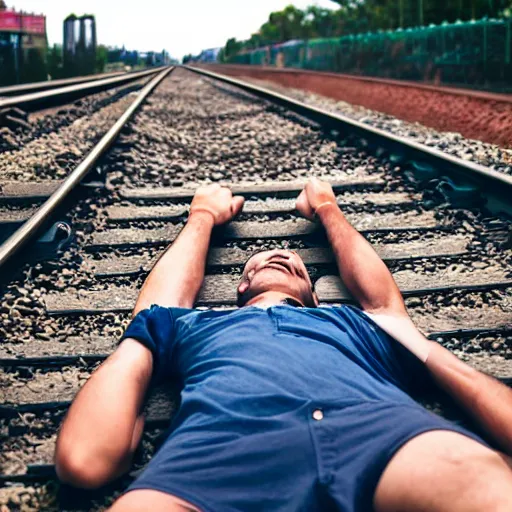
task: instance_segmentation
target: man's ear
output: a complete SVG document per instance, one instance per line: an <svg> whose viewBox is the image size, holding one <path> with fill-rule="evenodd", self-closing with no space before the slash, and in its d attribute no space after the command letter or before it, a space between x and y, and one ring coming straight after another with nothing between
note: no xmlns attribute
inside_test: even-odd
<svg viewBox="0 0 512 512"><path fill-rule="evenodd" d="M247 281L243 281L238 287L238 292L241 294L245 293L248 289L249 288L249 284Z"/></svg>

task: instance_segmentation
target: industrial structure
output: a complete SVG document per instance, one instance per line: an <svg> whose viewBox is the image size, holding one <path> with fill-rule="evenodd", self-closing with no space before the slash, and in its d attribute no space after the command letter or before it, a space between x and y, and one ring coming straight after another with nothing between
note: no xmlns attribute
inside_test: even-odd
<svg viewBox="0 0 512 512"><path fill-rule="evenodd" d="M47 46L46 25L46 16L31 13L19 12L12 9L8 9L4 1L0 0L0 70L0 85L8 85L28 81L46 80L45 56Z"/></svg>
<svg viewBox="0 0 512 512"><path fill-rule="evenodd" d="M97 47L95 18L93 15L85 15L78 17L72 13L64 21L63 29L64 33L63 42L63 70L65 76L74 76L91 74L95 72L96 62L96 47Z"/></svg>

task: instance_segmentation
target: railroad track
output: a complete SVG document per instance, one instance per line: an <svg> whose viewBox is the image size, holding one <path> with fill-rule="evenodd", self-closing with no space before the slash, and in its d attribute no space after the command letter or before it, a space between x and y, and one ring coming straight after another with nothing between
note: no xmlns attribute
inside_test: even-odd
<svg viewBox="0 0 512 512"><path fill-rule="evenodd" d="M52 457L57 428L74 395L95 368L113 349L128 322L137 291L156 257L179 233L196 186L211 181L226 183L247 198L244 212L232 224L216 231L198 304L207 307L232 307L235 287L243 263L254 249L278 247L297 248L309 268L321 301L326 304L351 302L352 298L336 276L335 264L319 226L296 216L293 202L308 175L316 175L332 182L340 207L389 265L417 325L431 338L439 341L472 364L510 383L512 376L512 286L510 239L511 222L507 202L512 185L508 177L433 152L353 123L240 83L178 69L162 80L133 120L118 129L118 138L105 153L107 143L62 183L14 184L2 183L0 221L13 230L19 228L0 249L1 275L9 268L0 306L0 364L3 370L1 420L3 440L0 502L13 506L22 502L48 510L62 508L67 496L55 494ZM136 467L141 467L149 458L176 405L176 396L157 388L147 402L148 421ZM42 259L34 242L49 213L59 222L71 226L73 237L58 258ZM74 496L74 508L99 509L127 484L126 478L100 493ZM108 171L105 186L75 188L74 198L66 194L97 164ZM457 411L438 396L422 399L451 418L459 418ZM45 201L36 222L34 201Z"/></svg>
<svg viewBox="0 0 512 512"><path fill-rule="evenodd" d="M70 85L73 85L90 81L103 79L124 74L124 72L120 71L118 72L105 73L69 78L44 81L0 87L0 97L17 96L23 94L47 90Z"/></svg>
<svg viewBox="0 0 512 512"><path fill-rule="evenodd" d="M362 106L375 112L388 114L398 119L434 128L439 131L460 133L465 137L505 147L512 148L512 138L511 134L512 94L502 94L485 91L434 85L402 80L394 80L311 70L252 65L201 64L201 67L246 80L263 81L268 84L278 84L283 87L321 95L320 98L331 98L349 103L344 110L360 117L367 117L353 105ZM431 139L424 129L413 123L409 128L403 127L400 131L408 131L411 138ZM380 115L376 120L377 124L386 125L388 129L395 132L400 130L386 115ZM461 155L483 152L474 142L459 150ZM449 139L445 136L440 141L446 146ZM488 148L488 153L492 155L496 148ZM336 101L330 104L336 109ZM501 167L508 167L503 162Z"/></svg>
<svg viewBox="0 0 512 512"><path fill-rule="evenodd" d="M48 88L44 90L40 90L24 92L21 88L18 90L22 93L11 96L0 98L0 116L7 120L18 112L27 113L67 103L88 95L93 94L130 83L155 74L163 69L161 67L147 70L110 76L103 78L94 77L86 81L80 81Z"/></svg>

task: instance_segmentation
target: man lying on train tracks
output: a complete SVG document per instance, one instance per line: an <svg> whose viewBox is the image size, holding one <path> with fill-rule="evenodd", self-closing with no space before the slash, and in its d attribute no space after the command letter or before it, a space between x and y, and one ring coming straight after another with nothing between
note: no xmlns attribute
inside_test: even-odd
<svg viewBox="0 0 512 512"><path fill-rule="evenodd" d="M244 200L217 184L196 192L185 228L151 271L139 295L132 320L119 347L94 374L78 394L61 428L56 451L57 473L64 482L86 488L96 488L127 472L142 433L144 420L141 411L148 386L174 376L182 386L180 408L173 419L167 439L141 475L112 507L112 512L144 511L353 511L512 511L512 460L504 453L512 454L512 390L466 365L444 348L422 336L409 319L400 292L387 268L363 237L345 219L328 184L312 178L297 200L297 211L323 225L335 255L341 278L361 307L320 307L305 265L294 251L276 250L257 253L246 264L238 289L239 310L200 311L192 309L203 280L212 227L230 221L242 208ZM409 396L419 385L430 380L449 393L485 431L496 450L472 432L424 409Z"/></svg>

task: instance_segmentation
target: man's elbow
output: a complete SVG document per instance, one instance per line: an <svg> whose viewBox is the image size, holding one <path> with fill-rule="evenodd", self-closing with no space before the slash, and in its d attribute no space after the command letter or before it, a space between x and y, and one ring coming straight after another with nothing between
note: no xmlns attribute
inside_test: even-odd
<svg viewBox="0 0 512 512"><path fill-rule="evenodd" d="M396 317L408 317L407 310L403 301L400 296L400 299L394 298L389 300L366 302L361 301L361 305L364 311L376 315L384 315Z"/></svg>
<svg viewBox="0 0 512 512"><path fill-rule="evenodd" d="M106 463L101 457L94 456L90 451L81 447L68 449L60 449L58 447L55 454L55 467L57 476L61 482L78 488L89 489L96 489L101 487L120 475L122 472L119 468L115 468L110 464Z"/></svg>

